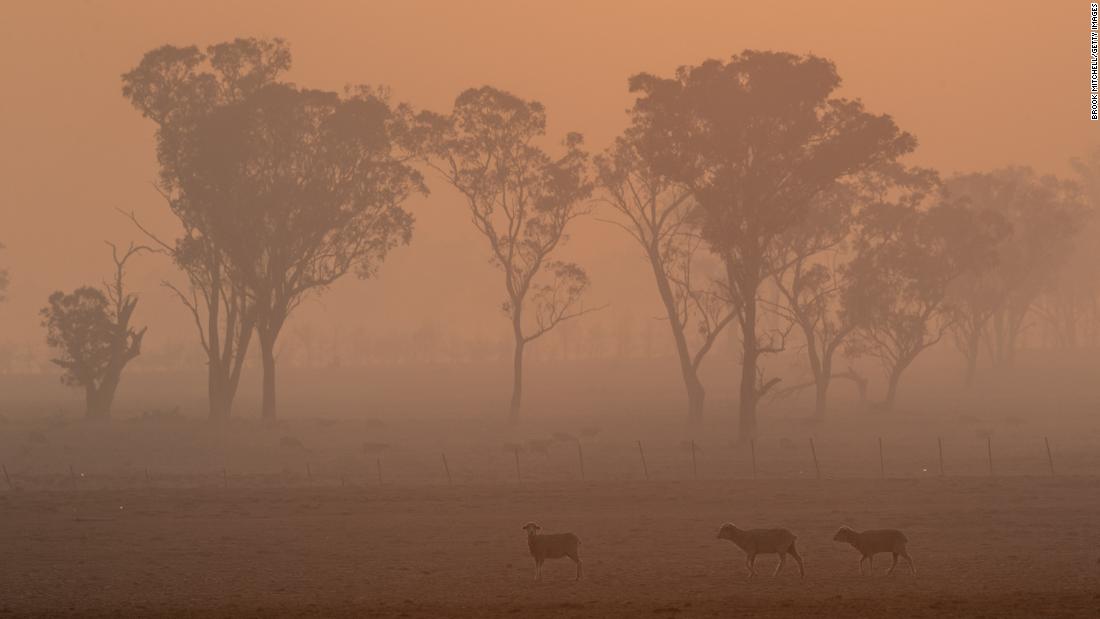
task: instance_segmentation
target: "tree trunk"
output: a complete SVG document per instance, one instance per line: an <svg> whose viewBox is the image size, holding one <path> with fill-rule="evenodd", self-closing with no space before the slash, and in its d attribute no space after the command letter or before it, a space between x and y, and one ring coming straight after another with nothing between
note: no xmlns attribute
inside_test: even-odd
<svg viewBox="0 0 1100 619"><path fill-rule="evenodd" d="M973 385L976 373L977 362L980 348L980 342L982 329L974 329L967 337L967 342L966 359L967 363L965 379L964 385L969 388Z"/></svg>
<svg viewBox="0 0 1100 619"><path fill-rule="evenodd" d="M514 424L518 422L522 403L522 384L523 360L525 343L521 334L517 330L515 343L513 363L513 379L512 392L509 409L509 422Z"/></svg>
<svg viewBox="0 0 1100 619"><path fill-rule="evenodd" d="M101 406L98 391L94 385L85 386L85 394L86 408L85 415L86 419L98 419L106 416Z"/></svg>
<svg viewBox="0 0 1100 619"><path fill-rule="evenodd" d="M889 411L893 410L896 399L900 377L902 373L901 369L896 369L891 372L888 378L888 386L886 395L884 399L882 407L884 411Z"/></svg>
<svg viewBox="0 0 1100 619"><path fill-rule="evenodd" d="M738 440L743 444L755 438L757 429L756 408L758 398L756 381L757 374L758 345L756 335L756 314L755 289L744 294L745 302L741 324L743 348L739 406L739 433Z"/></svg>
<svg viewBox="0 0 1100 619"><path fill-rule="evenodd" d="M819 377L815 382L815 403L814 416L819 419L824 419L827 407L827 398L831 377L827 373Z"/></svg>
<svg viewBox="0 0 1100 619"><path fill-rule="evenodd" d="M224 369L219 361L211 358L208 362L208 392L209 416L211 420L223 420L229 418L231 407L232 395L228 393L228 388L224 374Z"/></svg>
<svg viewBox="0 0 1100 619"><path fill-rule="evenodd" d="M276 417L276 367L274 349L276 334L260 331L259 336L261 347L263 375L262 408L262 419L266 421L274 421Z"/></svg>
<svg viewBox="0 0 1100 619"><path fill-rule="evenodd" d="M659 249L655 246L647 248L661 299L665 307L681 368L682 379L684 383L688 402L687 414L689 423L700 423L703 417L705 398L705 390L699 378L697 369L693 361L684 330L685 326L681 322L674 293L661 261Z"/></svg>
<svg viewBox="0 0 1100 619"><path fill-rule="evenodd" d="M689 423L697 424L702 422L705 402L705 389L693 372L690 380L685 377L688 400L688 419Z"/></svg>

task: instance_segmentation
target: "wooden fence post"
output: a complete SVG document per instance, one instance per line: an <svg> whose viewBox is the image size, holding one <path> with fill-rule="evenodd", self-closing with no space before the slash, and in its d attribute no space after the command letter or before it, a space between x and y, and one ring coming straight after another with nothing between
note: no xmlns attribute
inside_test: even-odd
<svg viewBox="0 0 1100 619"><path fill-rule="evenodd" d="M989 466L989 472L990 476L994 475L993 461L992 457L991 442L991 437L987 435L987 450Z"/></svg>
<svg viewBox="0 0 1100 619"><path fill-rule="evenodd" d="M698 480L697 462L696 453L696 445L694 440L692 438L691 443L691 451L693 470L693 479Z"/></svg>
<svg viewBox="0 0 1100 619"><path fill-rule="evenodd" d="M819 464L813 439L811 436L809 440L815 466L816 474L817 479L821 480L821 473Z"/></svg>
<svg viewBox="0 0 1100 619"><path fill-rule="evenodd" d="M750 445L752 462L752 466L753 478L755 479L758 477L757 472L757 466L755 446L755 439L750 439Z"/></svg>
<svg viewBox="0 0 1100 619"><path fill-rule="evenodd" d="M942 437L937 437L939 458L939 462L940 476L942 477L945 475L943 454Z"/></svg>
<svg viewBox="0 0 1100 619"><path fill-rule="evenodd" d="M1044 437L1048 459L1049 466L1051 475L1054 476L1056 475L1052 456L1052 451L1050 446L1049 437Z"/></svg>
<svg viewBox="0 0 1100 619"><path fill-rule="evenodd" d="M884 457L883 442L882 437L878 437L878 441L880 460L880 476L885 479Z"/></svg>
<svg viewBox="0 0 1100 619"><path fill-rule="evenodd" d="M641 461L645 478L648 481L650 478L647 464L642 442L638 439L637 443L641 459Z"/></svg>

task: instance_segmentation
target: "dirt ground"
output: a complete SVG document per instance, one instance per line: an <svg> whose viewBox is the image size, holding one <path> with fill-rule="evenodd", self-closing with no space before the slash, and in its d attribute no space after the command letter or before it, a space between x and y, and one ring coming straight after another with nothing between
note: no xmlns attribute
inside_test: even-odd
<svg viewBox="0 0 1100 619"><path fill-rule="evenodd" d="M1019 477L996 478L726 480L627 482L612 481L440 486L145 487L5 491L0 499L0 615L342 616L465 617L951 616L1019 617L1100 615L1100 536L1097 532L1100 480L1092 477ZM759 560L762 576L750 584L739 549L714 536L724 520L743 526L786 526L796 533L806 562L807 578L800 583L792 563L776 578L771 578L772 556ZM841 523L857 528L896 527L906 531L919 572L916 578L901 570L886 577L887 556L880 557L873 575L858 577L856 551L830 541ZM542 582L535 583L521 524L536 519L549 531L573 531L581 537L586 579L575 583L571 561L548 562Z"/></svg>

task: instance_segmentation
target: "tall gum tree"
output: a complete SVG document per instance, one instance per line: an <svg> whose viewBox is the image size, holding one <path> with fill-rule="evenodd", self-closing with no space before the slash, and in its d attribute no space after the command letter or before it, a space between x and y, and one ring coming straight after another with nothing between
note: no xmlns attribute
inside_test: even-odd
<svg viewBox="0 0 1100 619"><path fill-rule="evenodd" d="M374 275L390 250L411 240L413 216L402 207L411 194L427 192L420 174L409 164L400 144L405 141L405 115L392 108L384 91L365 87L350 88L345 95L279 84L268 84L237 102L217 107L197 124L193 137L194 145L182 165L186 170L183 192L202 204L215 205L209 212L212 235L225 252L231 276L245 288L253 306L263 368L262 417L268 421L276 418L276 341L291 314L310 294L318 294L352 270L364 279Z"/></svg>
<svg viewBox="0 0 1100 619"><path fill-rule="evenodd" d="M561 157L553 157L536 143L546 132L546 114L543 105L488 86L464 91L457 98L449 115L424 112L419 115L420 145L426 163L459 192L465 200L474 227L488 242L492 264L503 273L506 296L502 308L510 323L513 340L512 388L507 417L513 423L519 420L522 406L524 353L527 345L566 321L594 310L582 307L582 298L589 285L588 275L581 266L552 258L568 238L567 228L574 219L589 212L585 202L593 189L588 176L588 158L582 149L582 137L576 133L566 134Z"/></svg>
<svg viewBox="0 0 1100 619"><path fill-rule="evenodd" d="M208 203L185 190L196 183L186 162L194 158L196 131L201 121L221 106L238 103L279 78L291 65L291 53L285 41L244 38L212 45L206 48L163 46L147 52L136 67L122 76L123 94L140 113L156 124L156 153L160 171L155 185L182 230L175 239L165 239L144 227L132 212L128 215L162 253L167 256L187 277L187 286L164 282L190 313L207 360L209 416L214 420L229 418L256 321L255 304L241 281L231 270L226 248L213 228L215 220L212 214L225 205Z"/></svg>
<svg viewBox="0 0 1100 619"><path fill-rule="evenodd" d="M913 151L917 141L899 129L889 116L867 113L859 101L834 96L841 82L833 63L820 57L747 50L724 62L711 59L697 66L680 68L672 79L642 73L631 78L631 91L639 95L633 107L634 122L644 133L649 156L661 173L691 189L696 205L693 216L702 238L723 264L728 296L736 311L741 337L742 361L739 402L739 439L745 442L757 433L757 402L778 379L764 381L758 364L762 355L782 349L762 328L759 303L763 284L776 272L779 239L804 219L814 200L840 180Z"/></svg>
<svg viewBox="0 0 1100 619"><path fill-rule="evenodd" d="M644 135L632 128L617 139L615 145L597 159L598 180L601 191L601 200L619 214L619 218L611 221L637 242L652 271L676 350L687 398L687 420L695 424L702 420L706 393L699 374L702 363L725 327L734 319L735 314L712 282L698 274L697 255L701 242L690 223L690 216L694 205L689 190L656 171L645 157L646 150L638 143Z"/></svg>

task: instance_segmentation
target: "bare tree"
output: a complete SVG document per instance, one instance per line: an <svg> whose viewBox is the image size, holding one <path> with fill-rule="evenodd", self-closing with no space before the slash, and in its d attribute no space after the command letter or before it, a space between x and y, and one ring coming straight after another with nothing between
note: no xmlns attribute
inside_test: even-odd
<svg viewBox="0 0 1100 619"><path fill-rule="evenodd" d="M591 185L587 177L587 156L581 149L582 137L575 133L568 134L564 142L565 154L555 159L533 142L545 134L546 116L543 106L491 87L466 90L457 97L450 115L420 114L420 124L427 163L465 197L475 229L489 242L492 263L503 272L506 295L503 310L511 323L513 339L513 380L508 419L518 421L522 403L524 347L564 322L593 310L582 307L581 300L590 282L581 266L551 258L568 237L566 231L570 222L587 211L582 202L590 195Z"/></svg>
<svg viewBox="0 0 1100 619"><path fill-rule="evenodd" d="M743 441L755 436L757 402L778 380L765 380L759 365L760 356L783 349L783 332L762 333L759 304L763 284L777 272L777 251L781 238L805 217L815 199L842 179L901 156L915 148L915 139L899 130L890 117L868 114L859 101L833 97L840 82L833 63L818 57L746 50L725 63L712 59L698 66L681 68L673 79L641 74L631 78L631 91L640 93L633 110L636 125L644 131L643 143L661 172L690 188L697 205L694 214L703 238L724 266L727 294L734 305L741 332L740 437Z"/></svg>
<svg viewBox="0 0 1100 619"><path fill-rule="evenodd" d="M65 370L61 379L64 384L83 388L85 392L86 414L88 418L108 418L123 369L127 363L140 354L142 341L146 328L135 330L130 323L139 298L125 290L124 279L126 262L133 256L148 248L132 245L120 255L116 245L110 244L115 265L114 278L100 289L86 286L67 294L58 290L49 297L49 305L41 310L48 345L57 350L59 355L51 361Z"/></svg>
<svg viewBox="0 0 1100 619"><path fill-rule="evenodd" d="M622 218L611 222L626 231L640 246L653 273L658 293L663 305L677 353L688 402L687 417L690 422L700 422L704 412L705 390L699 376L701 364L722 331L737 315L725 301L714 284L705 279L702 283L694 272L701 240L693 231L689 219L694 205L690 190L674 182L654 169L637 142L643 136L636 129L629 129L608 152L596 160L604 202L620 214ZM692 341L692 331L697 337Z"/></svg>

